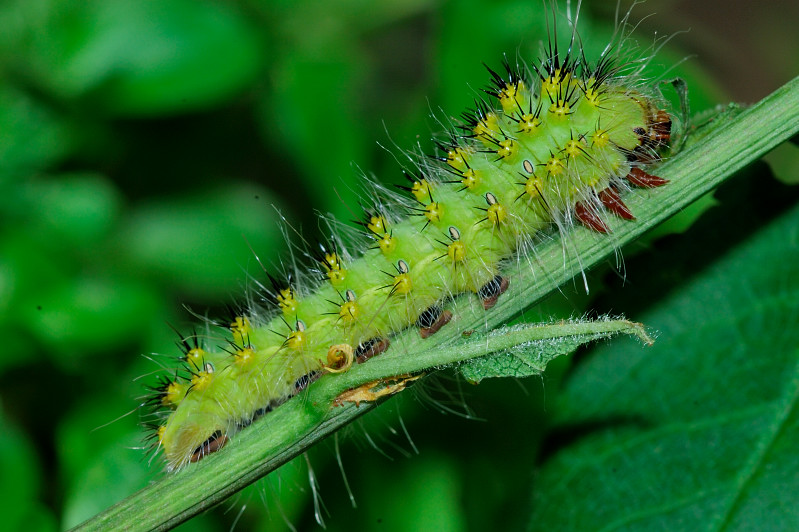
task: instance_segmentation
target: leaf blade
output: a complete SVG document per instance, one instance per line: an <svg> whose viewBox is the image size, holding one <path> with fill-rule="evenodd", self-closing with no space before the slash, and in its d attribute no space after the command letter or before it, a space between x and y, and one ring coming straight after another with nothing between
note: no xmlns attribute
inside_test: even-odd
<svg viewBox="0 0 799 532"><path fill-rule="evenodd" d="M582 437L546 461L538 478L543 488L535 492L531 530L617 530L688 529L692 530L795 529L799 524L795 493L799 493L799 463L793 451L799 435L799 339L799 287L793 267L799 260L799 207L795 209L737 251L707 271L645 319L662 330L661 340L644 359L633 347L597 350L596 355L577 369L567 385L554 415L561 425ZM569 508L568 519L552 507Z"/></svg>

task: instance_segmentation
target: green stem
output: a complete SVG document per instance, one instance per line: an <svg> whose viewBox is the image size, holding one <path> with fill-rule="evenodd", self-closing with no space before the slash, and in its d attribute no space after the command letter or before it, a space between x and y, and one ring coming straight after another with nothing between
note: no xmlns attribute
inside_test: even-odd
<svg viewBox="0 0 799 532"><path fill-rule="evenodd" d="M799 132L799 78L796 78L754 106L740 113L731 108L692 136L682 151L657 169L657 174L670 180L671 184L654 191L641 191L624 200L638 216L638 222L611 220L612 235L598 235L578 227L563 239L549 239L536 246L535 253L507 269L505 273L512 281L511 288L487 314L473 295L460 297L453 304L454 320L431 338L423 341L415 331L407 331L392 339L392 347L384 354L337 377L327 377L314 384L308 392L289 401L242 432L224 450L176 474L168 475L79 526L75 530L105 530L110 528L133 530L164 530L175 526L215 504L273 470L374 407L372 403L331 408L332 400L344 390L372 381L449 365L528 341L544 329L528 327L497 336L478 334L474 341L463 341L461 334L468 330L487 331L507 322L521 310L539 301L559 286L612 255L618 249L712 190L742 167L758 159L771 149ZM547 334L565 334L551 325Z"/></svg>

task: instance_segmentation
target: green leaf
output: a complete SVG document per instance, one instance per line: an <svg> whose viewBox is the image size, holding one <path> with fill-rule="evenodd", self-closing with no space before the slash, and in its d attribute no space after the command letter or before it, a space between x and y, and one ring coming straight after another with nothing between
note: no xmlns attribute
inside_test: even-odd
<svg viewBox="0 0 799 532"><path fill-rule="evenodd" d="M152 473L140 467L142 456L142 443L140 430L132 420L121 422L111 417L116 412L122 412L129 407L122 394L111 397L103 396L94 397L72 408L69 414L58 426L56 437L60 468L59 477L64 489L64 496L62 520L65 527L73 526L100 510L126 493L146 485Z"/></svg>
<svg viewBox="0 0 799 532"><path fill-rule="evenodd" d="M229 289L240 281L242 272L255 264L248 242L254 251L276 253L282 246L277 213L272 209L264 208L262 202L269 203L271 196L264 188L242 183L228 182L223 186L201 191L175 199L163 200L140 206L128 221L120 239L124 246L122 251L133 265L151 270L161 275L167 282L184 290L195 290L191 297L216 298L224 297L229 293Z"/></svg>
<svg viewBox="0 0 799 532"><path fill-rule="evenodd" d="M184 0L94 0L86 2L44 2L29 28L30 38L22 55L49 92L63 99L90 97L92 105L115 115L159 115L207 108L219 103L251 82L260 66L262 52L258 36L246 19L225 3Z"/></svg>
<svg viewBox="0 0 799 532"><path fill-rule="evenodd" d="M111 181L102 175L90 173L67 173L51 179L34 179L22 184L13 190L7 203L0 207L0 213L11 210L17 219L17 223L26 224L42 230L50 237L60 241L62 245L88 246L100 244L104 236L108 235L117 222L121 208L121 199L119 190ZM37 213L39 217L31 217L32 212Z"/></svg>
<svg viewBox="0 0 799 532"><path fill-rule="evenodd" d="M599 349L572 374L553 413L561 426L580 436L577 441L546 461L536 481L531 530L792 530L799 528L799 459L795 450L799 435L799 278L796 273L799 262L799 207L793 210L698 277L643 319L661 331L656 346L644 353L634 344Z"/></svg>
<svg viewBox="0 0 799 532"><path fill-rule="evenodd" d="M34 451L34 446L19 429L6 418L5 413L0 404L0 441L3 451L0 455L0 467L3 473L0 477L0 491L4 495L0 501L0 512L2 512L4 528L10 530L56 530L55 521L51 511L39 500L42 481L41 466Z"/></svg>
<svg viewBox="0 0 799 532"><path fill-rule="evenodd" d="M563 336L520 343L496 353L472 360L458 368L459 372L469 381L476 384L486 377L514 377L518 378L542 374L550 360L558 356L570 354L582 345L622 333L637 335L645 343L650 345L654 342L648 337L642 325L622 320L611 320L606 318L595 321L583 322L573 322L560 324ZM496 330L487 336L498 334Z"/></svg>
<svg viewBox="0 0 799 532"><path fill-rule="evenodd" d="M17 182L21 176L25 176L28 172L41 169L60 160L73 149L75 142L70 130L70 124L62 118L53 110L29 95L7 86L0 86L0 131L2 131L2 142L0 142L0 185Z"/></svg>

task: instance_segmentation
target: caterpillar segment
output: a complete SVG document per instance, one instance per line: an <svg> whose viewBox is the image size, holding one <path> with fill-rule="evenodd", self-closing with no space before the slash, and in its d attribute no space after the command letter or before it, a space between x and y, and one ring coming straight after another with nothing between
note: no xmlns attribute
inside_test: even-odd
<svg viewBox="0 0 799 532"><path fill-rule="evenodd" d="M352 364L363 363L388 349L393 334L414 326L425 339L446 327L454 315L443 307L450 298L466 293L476 294L489 312L512 282L499 271L501 262L534 245L537 233L555 228L568 231L575 221L600 234L610 231L607 214L632 222L636 219L622 199L629 189L662 187L667 181L646 171L671 139L671 118L652 95L645 93L605 56L594 68L580 55L559 55L556 46L542 61L530 65L532 77L505 61L503 74L489 69L491 80L486 99L477 101L431 162L424 162L403 188L414 205L402 200L368 209L358 223L371 244L354 254L337 239L312 253L316 265L308 273L297 272L284 283L270 277L272 288L265 297L274 308L254 309L233 317L220 347L209 341L183 341L183 370L155 386L148 404L157 420L154 439L163 450L169 470L179 469L221 449L238 431L328 373L346 371ZM416 376L406 376L389 383L375 383L340 401L373 400L408 385ZM296 281L317 277L310 287Z"/></svg>

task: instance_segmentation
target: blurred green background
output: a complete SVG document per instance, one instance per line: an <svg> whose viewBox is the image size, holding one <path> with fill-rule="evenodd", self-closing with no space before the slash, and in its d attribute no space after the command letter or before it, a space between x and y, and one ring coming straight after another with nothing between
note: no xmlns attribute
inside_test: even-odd
<svg viewBox="0 0 799 532"><path fill-rule="evenodd" d="M0 334L6 343L0 353L0 509L5 529L54 530L77 524L161 475L161 463L139 451L142 435L135 410L144 387L160 369L150 353L178 354L168 322L186 331L195 320L182 306L213 317L247 290L247 276L263 277L250 248L269 266L287 255L282 231L293 226L310 240L321 233L316 211L352 220L363 173L388 184L400 182L401 149L431 150L430 136L442 128L432 116L458 116L488 79L481 62L498 67L503 53L532 59L546 33L542 4L535 1L338 0L325 2L264 0L2 0L0 12ZM461 383L446 381L391 401L340 438L340 454L358 509L352 510L331 440L223 506L184 525L184 530L251 529L315 529L314 502L308 479L309 462L321 486L322 514L330 530L392 528L413 510L412 520L427 530L484 530L500 522L512 530L526 523L530 483L547 411L543 382L490 381L463 393ZM631 20L658 13L642 22L634 36L643 48L682 29L656 54L651 75L685 76L695 112L729 100L756 101L799 72L795 2L774 2L763 8L741 1L695 3L659 0L637 7ZM613 31L614 3L585 2L580 22L588 57L597 55ZM580 314L580 295L554 304ZM448 409L485 420L478 422L440 413ZM557 393L557 371L546 382L546 394Z"/></svg>

